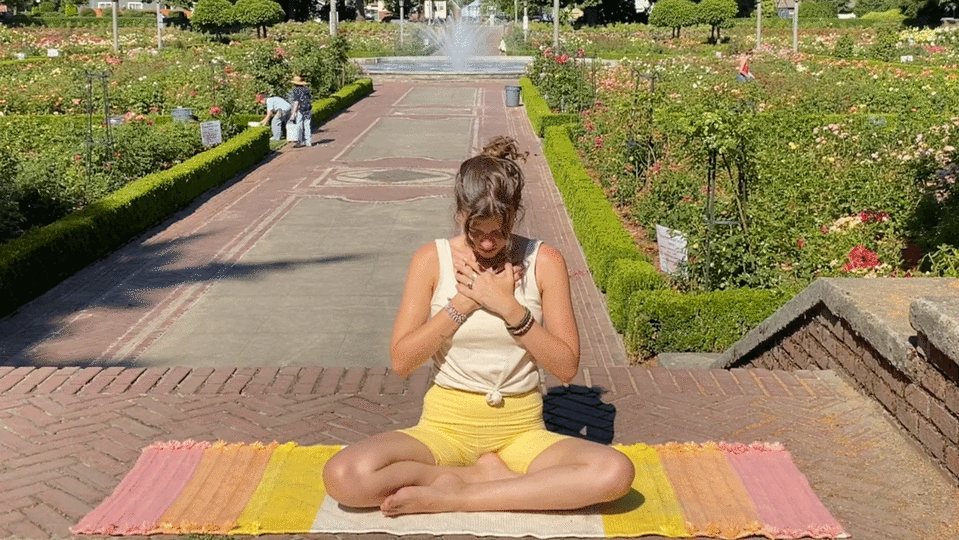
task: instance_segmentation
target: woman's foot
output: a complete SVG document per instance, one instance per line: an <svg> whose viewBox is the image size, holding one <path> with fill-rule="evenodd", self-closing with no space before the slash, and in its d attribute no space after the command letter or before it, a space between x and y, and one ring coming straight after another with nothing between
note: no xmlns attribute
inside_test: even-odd
<svg viewBox="0 0 959 540"><path fill-rule="evenodd" d="M461 477L461 479L468 483L476 483L501 480L517 477L519 474L511 470L497 454L493 453L487 453L480 456L477 460L474 465L467 469L471 474L467 477Z"/></svg>
<svg viewBox="0 0 959 540"><path fill-rule="evenodd" d="M383 515L389 517L407 514L436 513L458 511L462 494L466 485L458 476L451 474L441 476L429 486L412 486L404 487L385 499L380 508Z"/></svg>

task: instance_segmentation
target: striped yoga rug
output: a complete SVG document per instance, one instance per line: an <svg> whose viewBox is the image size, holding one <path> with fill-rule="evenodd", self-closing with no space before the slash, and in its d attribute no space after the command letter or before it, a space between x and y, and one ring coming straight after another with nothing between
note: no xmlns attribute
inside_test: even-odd
<svg viewBox="0 0 959 540"><path fill-rule="evenodd" d="M632 492L616 502L573 512L452 513L385 518L376 510L343 508L326 495L322 480L323 465L341 447L270 443L234 444L185 441L156 443L144 449L136 464L107 499L70 530L75 534L124 535L211 533L215 534L386 533L397 535L415 534L553 538L558 537L637 537L642 536L736 538L757 535L774 539L847 537L846 533L818 499L781 444L675 443L652 446L641 444L615 447L629 456L637 468Z"/></svg>

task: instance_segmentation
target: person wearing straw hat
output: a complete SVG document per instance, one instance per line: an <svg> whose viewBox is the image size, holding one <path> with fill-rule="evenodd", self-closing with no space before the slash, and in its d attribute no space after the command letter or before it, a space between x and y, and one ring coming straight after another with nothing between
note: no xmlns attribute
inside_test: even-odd
<svg viewBox="0 0 959 540"><path fill-rule="evenodd" d="M294 147L298 148L303 146L312 147L312 97L310 88L308 82L299 75L295 75L291 81L294 87L291 93L292 110L291 118L295 119L296 125L294 141L295 143Z"/></svg>

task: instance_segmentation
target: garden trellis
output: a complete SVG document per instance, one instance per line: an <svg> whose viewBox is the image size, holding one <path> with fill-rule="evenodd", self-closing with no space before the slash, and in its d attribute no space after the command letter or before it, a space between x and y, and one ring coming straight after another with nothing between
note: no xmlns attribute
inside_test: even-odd
<svg viewBox="0 0 959 540"><path fill-rule="evenodd" d="M110 162L113 150L112 124L110 116L110 106L108 80L111 75L111 71L85 71L87 82L87 115L88 119L87 126L87 136L86 145L87 153L85 165L87 174L90 174L89 168L93 162L93 147L102 147L105 161ZM102 92L103 114L103 123L104 129L103 136L96 137L94 127L94 92L95 80L99 81Z"/></svg>
<svg viewBox="0 0 959 540"><path fill-rule="evenodd" d="M644 73L633 67L632 72L634 78L632 116L629 128L630 132L626 140L625 167L632 169L634 181L628 193L619 193L617 199L622 198L625 204L634 196L639 188L639 181L646 171L659 158L653 135L654 115L654 98L656 94L656 81L659 76L656 72ZM643 98L642 81L649 81L648 94ZM641 111L642 117L637 118L637 113ZM645 99L646 107L640 106Z"/></svg>

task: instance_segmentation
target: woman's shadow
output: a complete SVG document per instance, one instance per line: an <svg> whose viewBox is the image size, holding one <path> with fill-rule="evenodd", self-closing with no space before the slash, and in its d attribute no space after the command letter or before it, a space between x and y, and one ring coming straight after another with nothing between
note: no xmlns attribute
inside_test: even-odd
<svg viewBox="0 0 959 540"><path fill-rule="evenodd" d="M613 405L604 402L599 398L606 390L599 387L588 387L576 385L551 387L544 396L544 421L549 431L582 438L603 444L609 444L613 441L616 409Z"/></svg>

